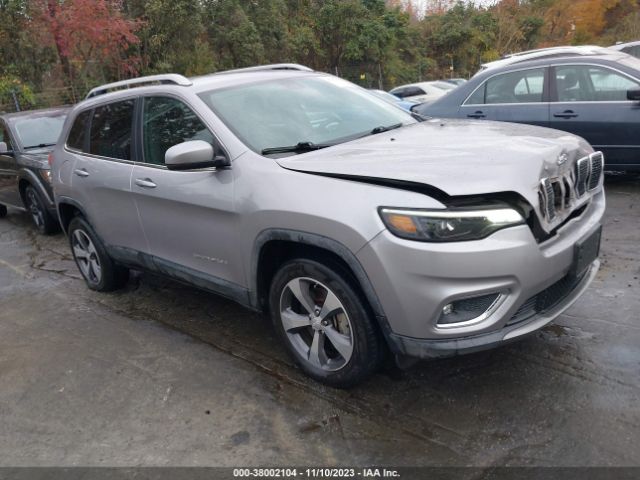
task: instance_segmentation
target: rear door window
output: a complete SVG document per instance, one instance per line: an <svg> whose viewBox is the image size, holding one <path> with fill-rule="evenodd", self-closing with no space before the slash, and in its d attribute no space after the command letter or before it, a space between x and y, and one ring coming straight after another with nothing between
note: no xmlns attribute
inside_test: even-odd
<svg viewBox="0 0 640 480"><path fill-rule="evenodd" d="M640 87L640 82L631 79L625 75L605 67L590 65L555 66L555 76L557 92L559 102L627 101L627 90Z"/></svg>
<svg viewBox="0 0 640 480"><path fill-rule="evenodd" d="M71 149L83 152L86 147L86 135L88 128L88 123L91 117L91 110L80 113L75 119L67 140L67 147Z"/></svg>
<svg viewBox="0 0 640 480"><path fill-rule="evenodd" d="M134 100L126 100L101 106L95 108L91 124L89 152L94 155L116 159L125 160L131 160L132 130L134 107Z"/></svg>

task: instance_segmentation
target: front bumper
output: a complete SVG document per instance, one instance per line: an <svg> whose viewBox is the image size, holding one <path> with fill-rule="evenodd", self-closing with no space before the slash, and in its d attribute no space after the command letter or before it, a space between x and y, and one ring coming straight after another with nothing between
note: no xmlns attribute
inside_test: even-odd
<svg viewBox="0 0 640 480"><path fill-rule="evenodd" d="M582 214L563 225L552 238L540 244L536 242L528 226L519 226L499 231L487 238L479 241L435 244L400 239L385 230L358 252L358 258L367 272L384 310L386 321L384 327L391 347L398 353L426 358L480 350L514 339L541 328L573 303L587 287L597 271L599 264L596 259L581 277L567 286L574 261L576 243L589 236L598 229L605 209L604 191L599 191ZM502 302L486 316L478 321L445 328L437 323L445 305L466 298L495 293L501 294ZM526 311L533 298L545 291L550 291L554 285L564 285L561 295L535 311Z"/></svg>
<svg viewBox="0 0 640 480"><path fill-rule="evenodd" d="M550 309L530 317L523 321L508 325L497 331L478 335L458 338L438 340L419 339L398 335L391 333L388 337L392 345L394 353L423 359L445 357L476 352L493 348L522 338L536 331L549 323L572 305L582 294L586 290L598 271L600 263L596 260L590 267L587 272L567 295Z"/></svg>

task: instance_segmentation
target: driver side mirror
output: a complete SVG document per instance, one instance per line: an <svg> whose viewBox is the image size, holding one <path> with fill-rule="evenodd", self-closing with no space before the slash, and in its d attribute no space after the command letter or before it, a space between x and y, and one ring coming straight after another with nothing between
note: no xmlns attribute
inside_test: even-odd
<svg viewBox="0 0 640 480"><path fill-rule="evenodd" d="M225 155L215 155L214 149L212 145L202 140L194 140L185 142L175 145L167 150L165 154L165 164L169 170L194 170L214 167L217 168L222 168L230 166L230 162Z"/></svg>
<svg viewBox="0 0 640 480"><path fill-rule="evenodd" d="M0 155L4 155L13 156L15 152L8 150L8 146L6 142L0 142Z"/></svg>
<svg viewBox="0 0 640 480"><path fill-rule="evenodd" d="M635 88L627 91L627 99L633 101L640 101L640 88Z"/></svg>

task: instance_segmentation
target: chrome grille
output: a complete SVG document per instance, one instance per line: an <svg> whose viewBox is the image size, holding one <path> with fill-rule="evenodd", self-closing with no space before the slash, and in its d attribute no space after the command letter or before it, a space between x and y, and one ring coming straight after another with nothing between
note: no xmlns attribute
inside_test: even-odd
<svg viewBox="0 0 640 480"><path fill-rule="evenodd" d="M600 151L578 160L575 164L573 172L566 172L556 177L543 178L540 182L539 195L541 212L546 221L550 222L560 215L563 219L567 217L576 204L576 200L580 199L589 191L595 190L598 186L603 175L604 159Z"/></svg>
<svg viewBox="0 0 640 480"><path fill-rule="evenodd" d="M603 164L604 162L603 155L599 152L590 155L590 173L588 185L588 189L591 190L595 189L598 185L603 171Z"/></svg>
<svg viewBox="0 0 640 480"><path fill-rule="evenodd" d="M576 163L576 180L575 184L577 197L580 197L586 193L587 187L587 181L589 176L590 166L589 157L579 159Z"/></svg>
<svg viewBox="0 0 640 480"><path fill-rule="evenodd" d="M553 186L551 180L546 178L541 181L542 187L543 210L547 219L551 220L556 217L555 202L555 194Z"/></svg>

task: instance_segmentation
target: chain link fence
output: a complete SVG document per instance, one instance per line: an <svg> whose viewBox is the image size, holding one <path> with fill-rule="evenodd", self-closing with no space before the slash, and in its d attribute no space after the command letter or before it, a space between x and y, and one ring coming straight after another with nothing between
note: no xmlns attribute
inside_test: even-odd
<svg viewBox="0 0 640 480"><path fill-rule="evenodd" d="M72 87L49 87L40 92L34 93L34 103L26 103L14 95L13 98L0 103L0 112L5 113L10 113L18 111L29 110L53 107L64 105L71 105L80 100Z"/></svg>

